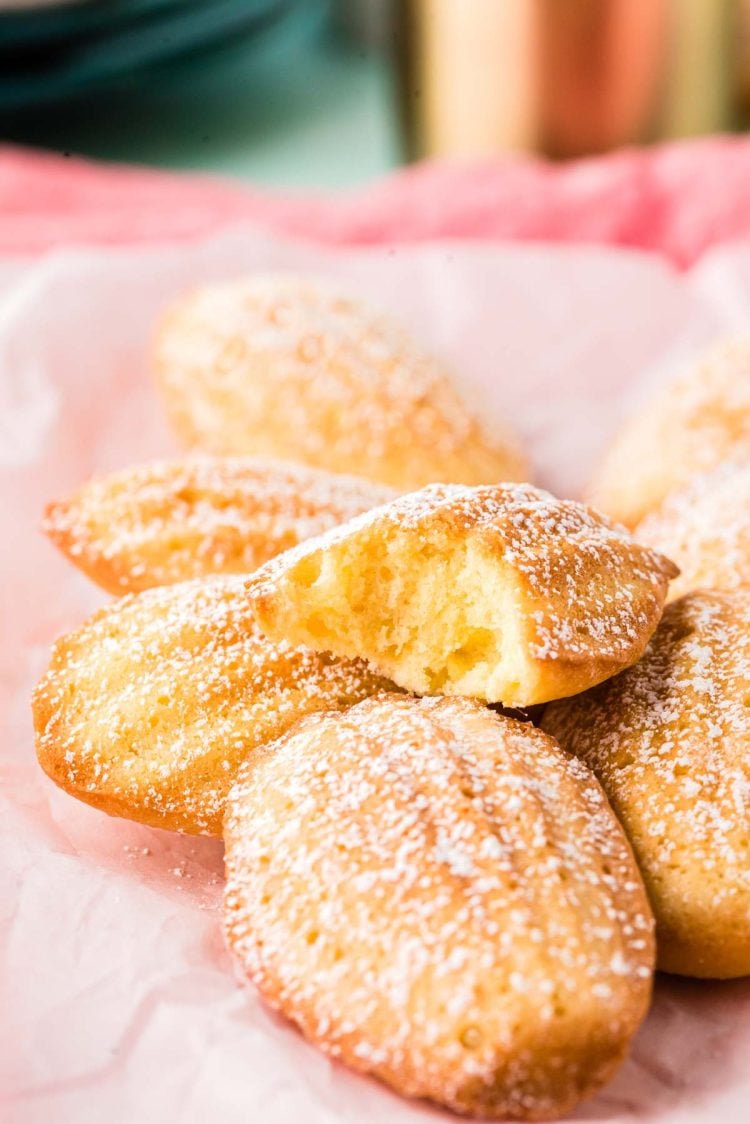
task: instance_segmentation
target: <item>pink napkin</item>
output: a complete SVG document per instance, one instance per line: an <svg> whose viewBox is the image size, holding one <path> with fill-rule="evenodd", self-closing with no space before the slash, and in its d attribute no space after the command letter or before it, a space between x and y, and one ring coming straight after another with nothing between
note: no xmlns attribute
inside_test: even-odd
<svg viewBox="0 0 750 1124"><path fill-rule="evenodd" d="M561 166L517 157L470 165L424 164L402 171L372 186L339 196L275 195L207 176L103 165L12 148L0 150L0 253L28 254L71 243L113 244L196 239L240 221L258 222L280 232L333 243L368 243L433 239L439 237L590 242L635 247L660 253L684 268L715 244L750 236L750 139L722 137L617 153Z"/></svg>

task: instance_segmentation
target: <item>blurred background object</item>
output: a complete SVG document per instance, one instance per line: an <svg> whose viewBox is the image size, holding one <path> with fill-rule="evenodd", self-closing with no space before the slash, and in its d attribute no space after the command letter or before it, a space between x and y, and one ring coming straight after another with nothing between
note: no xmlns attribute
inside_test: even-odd
<svg viewBox="0 0 750 1124"><path fill-rule="evenodd" d="M483 157L521 150L560 159L603 152L622 146L746 127L750 118L750 0L210 0L0 0L0 139L103 158L231 173L273 186L347 187L418 157Z"/></svg>
<svg viewBox="0 0 750 1124"><path fill-rule="evenodd" d="M739 0L739 8L737 26L736 63L733 74L734 93L743 124L747 127L750 123L750 0Z"/></svg>
<svg viewBox="0 0 750 1124"><path fill-rule="evenodd" d="M339 19L333 0L79 0L42 9L29 0L23 10L0 11L0 140L105 159L233 174L273 186L345 187L364 181L399 164L399 132L386 53L356 38L364 25Z"/></svg>
<svg viewBox="0 0 750 1124"><path fill-rule="evenodd" d="M731 79L737 68L748 67L747 21L750 15L748 0L502 0L405 0L407 43L403 56L403 93L410 151L415 156L453 155L482 156L509 150L535 151L552 157L572 157L604 152L623 145L729 129L739 123L740 106ZM745 33L745 58L739 46Z"/></svg>

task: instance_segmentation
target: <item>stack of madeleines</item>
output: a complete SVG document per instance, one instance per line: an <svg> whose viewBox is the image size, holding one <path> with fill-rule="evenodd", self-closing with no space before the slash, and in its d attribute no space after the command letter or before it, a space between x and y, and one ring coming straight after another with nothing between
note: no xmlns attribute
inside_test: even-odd
<svg viewBox="0 0 750 1124"><path fill-rule="evenodd" d="M225 930L230 949L263 996L326 1052L412 1096L485 1118L544 1119L564 1113L613 1075L649 1007L654 969L718 979L750 973L750 371L750 345L731 345L671 386L618 439L589 493L598 510L536 489L515 438L482 425L438 361L423 353L402 329L353 300L297 278L263 277L204 288L178 300L160 323L155 345L156 380L177 434L202 456L138 467L87 484L46 511L44 530L77 566L118 598L57 644L32 702L41 767L66 791L104 811L170 830L224 837L226 848Z"/></svg>

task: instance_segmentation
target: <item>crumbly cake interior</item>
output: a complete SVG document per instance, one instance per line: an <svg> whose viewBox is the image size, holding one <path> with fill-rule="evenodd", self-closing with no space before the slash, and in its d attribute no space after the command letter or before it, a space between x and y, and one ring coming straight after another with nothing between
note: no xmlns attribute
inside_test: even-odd
<svg viewBox="0 0 750 1124"><path fill-rule="evenodd" d="M638 659L660 616L668 579L677 571L670 561L635 543L626 532L573 501L561 501L528 485L501 484L480 489L437 484L397 499L272 560L247 580L260 625L272 636L349 656L361 655L405 688L420 694L461 694L509 706L528 706L581 691Z"/></svg>
<svg viewBox="0 0 750 1124"><path fill-rule="evenodd" d="M470 539L450 549L431 538L415 544L413 535L394 527L371 543L345 541L328 550L312 553L298 563L288 590L296 602L291 609L312 646L362 652L381 669L398 670L403 681L420 694L435 694L450 686L452 693L518 703L521 679L530 672L521 641L522 623L512 574L489 562L478 544Z"/></svg>

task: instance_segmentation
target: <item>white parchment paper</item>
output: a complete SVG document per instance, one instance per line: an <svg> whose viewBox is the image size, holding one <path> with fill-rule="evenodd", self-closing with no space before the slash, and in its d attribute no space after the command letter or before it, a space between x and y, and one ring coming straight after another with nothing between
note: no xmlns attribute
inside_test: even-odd
<svg viewBox="0 0 750 1124"><path fill-rule="evenodd" d="M445 1117L433 1108L410 1103L324 1059L234 979L218 923L223 859L219 843L175 836L107 818L57 791L35 764L28 700L53 638L105 600L48 546L36 529L44 503L95 473L175 451L148 376L148 344L155 314L173 293L193 283L259 269L299 270L324 277L393 311L429 346L452 363L467 393L490 419L507 419L527 437L541 482L564 494L576 494L619 420L651 386L720 335L750 328L750 246L723 249L686 276L645 255L598 248L494 247L454 243L361 251L324 251L243 230L202 245L172 249L64 253L22 269L0 263L0 697L3 722L0 803L0 1119L7 1124L376 1124ZM661 978L651 1014L616 1081L574 1117L610 1123L647 1119L744 1124L750 1117L750 982L710 984Z"/></svg>

